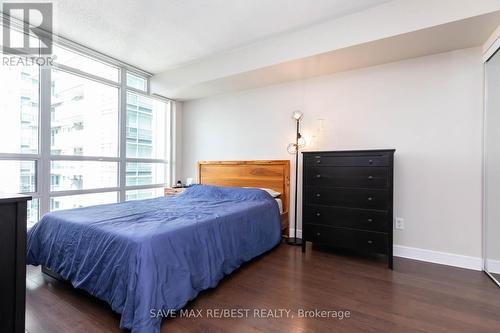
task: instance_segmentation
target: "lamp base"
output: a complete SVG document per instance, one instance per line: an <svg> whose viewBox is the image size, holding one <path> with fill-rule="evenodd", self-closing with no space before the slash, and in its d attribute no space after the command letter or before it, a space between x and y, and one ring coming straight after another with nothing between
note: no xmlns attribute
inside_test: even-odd
<svg viewBox="0 0 500 333"><path fill-rule="evenodd" d="M287 242L288 245L294 245L298 246L302 245L303 241L302 239L294 237L289 237L291 238L288 238L286 242Z"/></svg>

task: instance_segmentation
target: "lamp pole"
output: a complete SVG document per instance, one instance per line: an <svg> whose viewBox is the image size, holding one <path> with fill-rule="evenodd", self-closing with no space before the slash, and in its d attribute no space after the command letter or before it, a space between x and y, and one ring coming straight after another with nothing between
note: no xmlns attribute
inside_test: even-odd
<svg viewBox="0 0 500 333"><path fill-rule="evenodd" d="M290 245L302 245L302 239L297 238L297 222L298 210L297 212L298 204L298 169L299 167L298 162L299 158L298 157L299 149L300 127L300 118L296 119L296 130L295 153L295 194L294 201L295 199L294 206L294 237L288 239L287 243Z"/></svg>

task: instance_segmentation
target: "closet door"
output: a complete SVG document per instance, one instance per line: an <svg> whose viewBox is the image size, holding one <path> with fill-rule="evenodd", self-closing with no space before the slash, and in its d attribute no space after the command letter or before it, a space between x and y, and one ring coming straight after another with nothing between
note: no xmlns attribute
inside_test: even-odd
<svg viewBox="0 0 500 333"><path fill-rule="evenodd" d="M500 51L497 51L485 64L485 110L484 165L485 169L484 176L484 264L485 270L496 283L500 285Z"/></svg>

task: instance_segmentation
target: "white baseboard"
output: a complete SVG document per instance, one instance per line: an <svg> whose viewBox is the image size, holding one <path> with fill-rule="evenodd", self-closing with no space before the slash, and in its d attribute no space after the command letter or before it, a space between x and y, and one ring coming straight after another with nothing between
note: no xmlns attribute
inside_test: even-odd
<svg viewBox="0 0 500 333"><path fill-rule="evenodd" d="M500 274L500 260L496 260L488 259L486 260L487 270L491 273L493 273Z"/></svg>
<svg viewBox="0 0 500 333"><path fill-rule="evenodd" d="M398 245L393 245L393 252L394 256L416 260L433 263L457 267L481 271L483 267L483 260L479 257L473 257L450 253L417 248ZM491 261L490 266L490 271L500 273L500 261ZM302 238L302 230L297 230L297 237ZM290 231L290 236L294 236L294 230L293 227Z"/></svg>
<svg viewBox="0 0 500 333"><path fill-rule="evenodd" d="M289 236L292 237L294 237L294 233L295 229L291 228L290 228L289 232ZM298 229L297 230L297 236L298 238L302 238L302 230Z"/></svg>
<svg viewBox="0 0 500 333"><path fill-rule="evenodd" d="M417 248L398 245L394 245L393 250L394 256L428 262L451 266L475 270L481 271L483 266L481 257L473 257L450 253Z"/></svg>

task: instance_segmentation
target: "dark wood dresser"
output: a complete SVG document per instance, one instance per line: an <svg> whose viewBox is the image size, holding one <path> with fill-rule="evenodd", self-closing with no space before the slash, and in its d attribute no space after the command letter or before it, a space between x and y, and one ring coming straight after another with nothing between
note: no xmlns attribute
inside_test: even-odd
<svg viewBox="0 0 500 333"><path fill-rule="evenodd" d="M1 270L0 279L0 332L25 333L25 303L26 281L26 226L27 202L32 197L21 195L12 195L0 194L0 266Z"/></svg>
<svg viewBox="0 0 500 333"><path fill-rule="evenodd" d="M394 150L371 150L303 152L303 241L302 250L305 251L306 241L350 249L362 252L378 253L387 255L389 268L393 267L393 171Z"/></svg>

